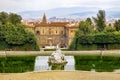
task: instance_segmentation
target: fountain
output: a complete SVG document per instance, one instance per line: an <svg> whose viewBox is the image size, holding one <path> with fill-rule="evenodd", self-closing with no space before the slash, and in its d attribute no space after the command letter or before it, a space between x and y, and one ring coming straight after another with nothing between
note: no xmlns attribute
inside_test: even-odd
<svg viewBox="0 0 120 80"><path fill-rule="evenodd" d="M54 51L48 59L48 63L51 64L66 64L67 62L66 58L65 60L65 55L61 53L61 51L59 47L59 45L57 45L56 50L57 51Z"/></svg>

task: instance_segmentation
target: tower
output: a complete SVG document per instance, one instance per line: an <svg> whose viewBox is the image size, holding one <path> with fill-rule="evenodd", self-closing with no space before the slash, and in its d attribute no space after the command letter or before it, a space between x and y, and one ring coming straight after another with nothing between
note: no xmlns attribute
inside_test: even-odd
<svg viewBox="0 0 120 80"><path fill-rule="evenodd" d="M44 14L42 19L42 23L47 23L47 21L45 13Z"/></svg>

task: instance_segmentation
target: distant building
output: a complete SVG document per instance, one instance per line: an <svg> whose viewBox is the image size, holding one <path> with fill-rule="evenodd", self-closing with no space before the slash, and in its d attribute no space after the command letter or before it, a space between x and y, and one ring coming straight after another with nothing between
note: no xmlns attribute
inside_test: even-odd
<svg viewBox="0 0 120 80"><path fill-rule="evenodd" d="M71 23L73 22L47 22L46 16L44 13L43 17L42 22L24 22L25 25L27 25L27 27L32 29L39 40L39 44L41 48L51 47L52 48L56 46L58 44L60 44L61 49L63 47L68 47L72 40L74 36L76 29L77 31L78 25L80 23L76 22Z"/></svg>

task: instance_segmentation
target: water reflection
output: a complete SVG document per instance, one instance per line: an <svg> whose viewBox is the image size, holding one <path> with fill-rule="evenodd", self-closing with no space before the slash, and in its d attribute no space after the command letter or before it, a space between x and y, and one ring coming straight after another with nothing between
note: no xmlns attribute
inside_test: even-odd
<svg viewBox="0 0 120 80"><path fill-rule="evenodd" d="M49 65L51 66L51 70L64 70L64 68L65 64L60 65L62 64L57 64L55 65Z"/></svg>
<svg viewBox="0 0 120 80"><path fill-rule="evenodd" d="M103 55L102 60L100 56L94 56L96 55L92 56L74 56L75 60L75 69L77 70L81 70L95 72L115 72L119 70L120 68L120 57L110 56L104 56Z"/></svg>

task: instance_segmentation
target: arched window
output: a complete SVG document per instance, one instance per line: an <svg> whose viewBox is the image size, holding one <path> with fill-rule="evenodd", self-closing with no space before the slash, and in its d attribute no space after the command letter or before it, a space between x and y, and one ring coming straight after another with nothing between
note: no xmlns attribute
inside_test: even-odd
<svg viewBox="0 0 120 80"><path fill-rule="evenodd" d="M36 35L40 35L40 31L36 31Z"/></svg>

